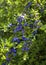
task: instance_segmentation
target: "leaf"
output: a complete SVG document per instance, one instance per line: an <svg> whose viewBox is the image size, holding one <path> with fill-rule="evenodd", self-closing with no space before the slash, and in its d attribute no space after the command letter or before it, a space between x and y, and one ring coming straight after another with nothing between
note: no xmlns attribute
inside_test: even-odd
<svg viewBox="0 0 46 65"><path fill-rule="evenodd" d="M46 30L46 24L41 27L39 28L42 30Z"/></svg>

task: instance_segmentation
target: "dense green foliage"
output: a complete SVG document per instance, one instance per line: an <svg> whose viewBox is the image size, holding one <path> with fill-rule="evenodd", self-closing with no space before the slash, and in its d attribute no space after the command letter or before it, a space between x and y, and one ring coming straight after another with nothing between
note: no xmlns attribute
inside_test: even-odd
<svg viewBox="0 0 46 65"><path fill-rule="evenodd" d="M0 0L0 65L46 65L46 0Z"/></svg>

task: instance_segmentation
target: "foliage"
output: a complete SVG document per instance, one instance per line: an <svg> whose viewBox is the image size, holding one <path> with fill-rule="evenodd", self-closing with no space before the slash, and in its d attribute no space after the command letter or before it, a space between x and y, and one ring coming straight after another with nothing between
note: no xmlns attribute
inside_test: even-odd
<svg viewBox="0 0 46 65"><path fill-rule="evenodd" d="M0 65L46 65L46 0L0 0Z"/></svg>

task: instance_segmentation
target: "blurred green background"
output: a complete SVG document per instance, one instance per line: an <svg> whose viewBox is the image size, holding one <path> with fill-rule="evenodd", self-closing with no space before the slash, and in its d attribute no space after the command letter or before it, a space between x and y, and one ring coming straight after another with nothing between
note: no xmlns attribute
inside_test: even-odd
<svg viewBox="0 0 46 65"><path fill-rule="evenodd" d="M0 0L0 65L46 65L46 0ZM19 24L22 24L22 28L23 28L22 31L20 31L14 32L14 31ZM14 42L12 42L12 41L14 37L18 37L20 39L20 43ZM16 53L14 55L13 51L11 54L10 51L11 47L12 48L16 49ZM26 40L26 42L24 37L24 40L22 40L22 35L23 35L30 40ZM23 51L22 48L23 48L25 43L28 44L24 47L28 47L25 51L25 48ZM21 19L23 19L21 23L18 23L22 20ZM18 18L19 16L20 18L19 20ZM21 32L23 31L23 33ZM28 24L25 24L26 23ZM24 32L23 30L24 29ZM29 51L28 49L29 48Z"/></svg>

